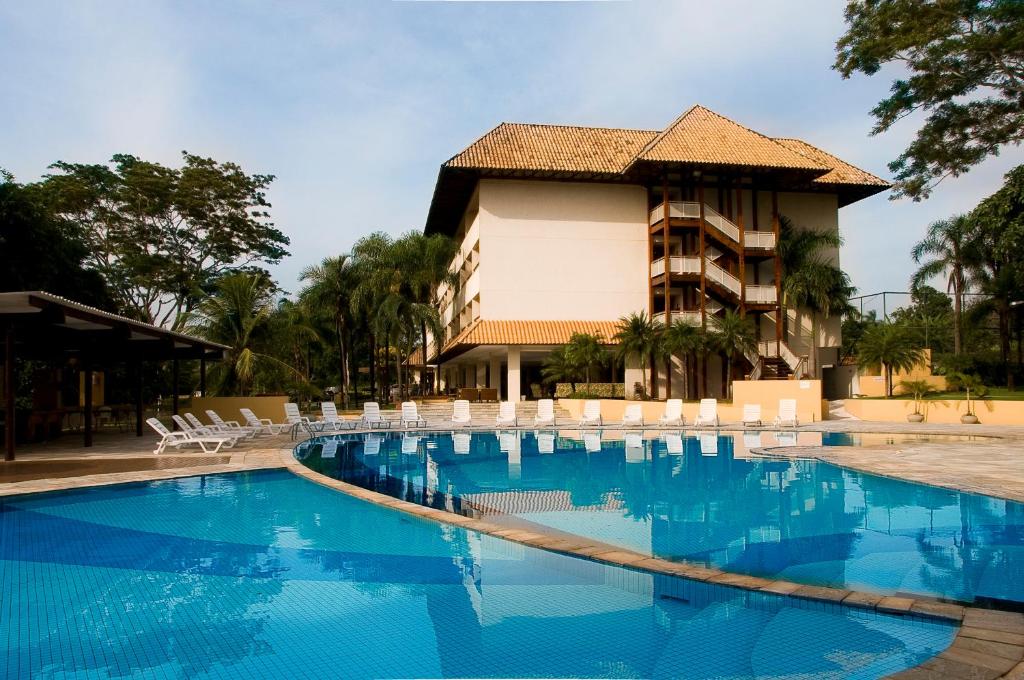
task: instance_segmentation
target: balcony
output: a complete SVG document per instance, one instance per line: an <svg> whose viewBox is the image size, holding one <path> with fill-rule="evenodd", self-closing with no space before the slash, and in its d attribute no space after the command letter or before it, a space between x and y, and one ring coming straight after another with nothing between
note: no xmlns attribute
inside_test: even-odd
<svg viewBox="0 0 1024 680"><path fill-rule="evenodd" d="M700 260L699 256L669 256L670 274L683 274L700 275ZM665 258L658 258L651 263L651 276L654 277L665 274Z"/></svg>
<svg viewBox="0 0 1024 680"><path fill-rule="evenodd" d="M701 326L701 315L699 311L681 310L673 310L671 314L672 322L681 321L690 325L697 326ZM666 323L666 312L657 312L651 317L654 321L662 324Z"/></svg>
<svg viewBox="0 0 1024 680"><path fill-rule="evenodd" d="M745 296L746 302L753 304L769 304L774 305L777 301L776 286L756 285L747 285L745 288Z"/></svg>
<svg viewBox="0 0 1024 680"><path fill-rule="evenodd" d="M761 231L744 231L744 247L748 249L758 249L771 250L775 248L775 235L773 232Z"/></svg>

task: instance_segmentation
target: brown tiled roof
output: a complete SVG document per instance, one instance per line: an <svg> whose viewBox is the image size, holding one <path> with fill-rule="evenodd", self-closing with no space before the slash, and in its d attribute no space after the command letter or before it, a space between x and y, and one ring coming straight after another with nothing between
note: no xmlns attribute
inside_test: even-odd
<svg viewBox="0 0 1024 680"><path fill-rule="evenodd" d="M749 129L702 106L693 106L648 144L638 155L639 160L772 168L827 171L830 167L799 153L795 152L772 139Z"/></svg>
<svg viewBox="0 0 1024 680"><path fill-rule="evenodd" d="M623 174L641 149L657 135L657 131L532 124L502 123L444 164L453 168L512 171L516 170L579 173Z"/></svg>
<svg viewBox="0 0 1024 680"><path fill-rule="evenodd" d="M790 138L775 138L776 142L821 164L831 168L829 172L813 180L817 184L871 185L885 187L889 186L888 182L854 166L802 140Z"/></svg>
<svg viewBox="0 0 1024 680"><path fill-rule="evenodd" d="M618 321L589 321L572 320L562 321L490 320L478 319L463 330L445 346L445 350L461 345L556 345L568 343L573 334L580 333L598 335L608 344L616 344L611 338L617 333Z"/></svg>

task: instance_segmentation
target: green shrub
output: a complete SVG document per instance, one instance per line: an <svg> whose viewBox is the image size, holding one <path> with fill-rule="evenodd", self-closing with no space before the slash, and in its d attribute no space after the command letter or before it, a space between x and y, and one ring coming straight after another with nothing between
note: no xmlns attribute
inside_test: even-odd
<svg viewBox="0 0 1024 680"><path fill-rule="evenodd" d="M570 383L557 383L555 387L555 398L584 399L614 399L625 398L625 392L623 383L591 383L588 390L585 384L578 383L574 392Z"/></svg>

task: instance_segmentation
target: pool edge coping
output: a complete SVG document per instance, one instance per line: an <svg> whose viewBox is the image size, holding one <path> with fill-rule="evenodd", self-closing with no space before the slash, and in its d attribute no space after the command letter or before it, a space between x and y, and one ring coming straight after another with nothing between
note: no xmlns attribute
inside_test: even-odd
<svg viewBox="0 0 1024 680"><path fill-rule="evenodd" d="M564 538L504 526L403 500L323 475L303 465L290 449L280 449L282 467L295 475L358 499L425 519L448 524L534 548L631 570L681 578L748 591L778 595L892 615L944 621L958 626L953 642L943 651L919 665L896 673L888 677L910 680L918 678L953 677L997 678L1004 677L1024 678L1024 614L943 602L932 599L881 595L852 590L802 584L778 579L770 579L670 561L581 537L567 545Z"/></svg>

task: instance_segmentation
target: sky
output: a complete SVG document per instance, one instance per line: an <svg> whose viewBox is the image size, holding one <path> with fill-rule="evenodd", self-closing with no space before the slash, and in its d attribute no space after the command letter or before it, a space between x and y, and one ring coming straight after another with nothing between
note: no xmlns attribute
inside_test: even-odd
<svg viewBox="0 0 1024 680"><path fill-rule="evenodd" d="M895 71L844 80L832 69L835 40L843 33L843 0L532 2L339 1L329 2L117 2L0 0L0 164L23 182L36 181L53 161L102 162L121 152L176 166L182 150L240 164L247 172L275 174L269 193L274 221L291 239L290 256L271 270L285 290L297 291L299 271L326 256L346 252L358 237L379 229L395 235L423 227L439 165L502 121L661 129L696 102L770 136L799 137L887 179L887 165L913 136L917 121L909 120L883 135L872 137L870 109L885 95ZM841 209L842 264L861 293L907 289L913 265L908 252L930 222L967 210L999 187L1004 172L1024 161L1021 149L1012 149L958 178L944 181L927 202L891 201L883 194Z"/></svg>

